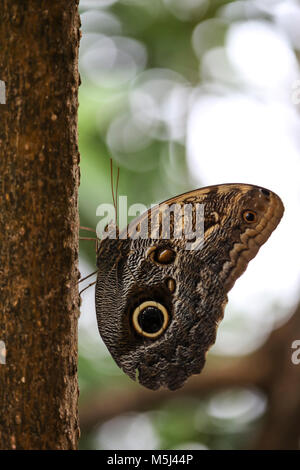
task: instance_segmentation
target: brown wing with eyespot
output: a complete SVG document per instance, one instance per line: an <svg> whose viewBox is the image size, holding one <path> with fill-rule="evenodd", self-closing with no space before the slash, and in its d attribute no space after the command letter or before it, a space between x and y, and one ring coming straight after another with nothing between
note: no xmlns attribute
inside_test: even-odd
<svg viewBox="0 0 300 470"><path fill-rule="evenodd" d="M237 184L229 184L200 189L175 197L157 206L151 211L162 211L172 203L204 203L204 221L205 237L203 249L196 251L185 251L183 241L173 238L166 240L161 237L156 239L116 240L105 240L102 247L96 291L96 308L100 333L116 362L133 379L138 378L139 382L148 388L155 390L162 386L174 390L180 387L190 375L202 372L207 351L215 341L217 326L222 318L227 299L226 294L279 222L284 210L281 200L272 192L256 186ZM134 221L138 225L149 218L149 210Z"/></svg>

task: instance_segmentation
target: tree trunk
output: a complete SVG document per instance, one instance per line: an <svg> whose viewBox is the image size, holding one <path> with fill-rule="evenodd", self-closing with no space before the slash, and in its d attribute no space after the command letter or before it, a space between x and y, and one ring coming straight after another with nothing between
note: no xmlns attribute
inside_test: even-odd
<svg viewBox="0 0 300 470"><path fill-rule="evenodd" d="M0 79L6 83L6 104L0 103L0 339L2 345L2 356L0 350L0 449L76 449L79 434L77 409L78 393L77 376L78 260L78 216L77 197L79 180L77 134L77 97L79 78L77 67L80 23L78 12L78 0L63 3L59 0L1 0L0 35ZM5 343L6 359L3 353Z"/></svg>

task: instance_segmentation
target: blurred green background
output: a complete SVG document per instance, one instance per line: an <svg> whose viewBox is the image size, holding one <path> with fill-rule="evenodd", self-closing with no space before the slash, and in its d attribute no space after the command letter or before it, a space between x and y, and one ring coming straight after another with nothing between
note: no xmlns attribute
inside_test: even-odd
<svg viewBox="0 0 300 470"><path fill-rule="evenodd" d="M83 34L80 49L79 140L81 159L80 213L81 225L95 228L97 223L96 208L100 203L111 203L110 156L120 169L119 194L128 196L128 205L138 202L149 205L203 185L230 182L249 182L263 185L278 192L288 207L294 202L299 211L299 153L298 58L300 43L299 23L300 7L297 1L147 0L81 0L80 7ZM238 449L248 447L263 425L269 401L262 391L254 387L236 386L201 394L168 393L154 400L147 395L118 368L107 351L98 333L95 316L94 286L83 293L79 336L80 346L79 371L82 432L81 449ZM273 329L288 318L297 299L299 272L298 262L289 270L290 276L272 278L273 269L269 259L274 259L276 239L267 256L251 271L248 278L235 286L236 292L228 306L216 345L208 356L207 368L252 353L264 343ZM82 277L95 269L95 247L93 242L82 240L80 246L80 268ZM283 243L279 233L278 246Z"/></svg>

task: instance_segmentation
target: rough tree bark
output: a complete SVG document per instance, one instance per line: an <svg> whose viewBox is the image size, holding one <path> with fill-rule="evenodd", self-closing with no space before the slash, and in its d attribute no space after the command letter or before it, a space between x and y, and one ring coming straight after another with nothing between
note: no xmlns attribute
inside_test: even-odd
<svg viewBox="0 0 300 470"><path fill-rule="evenodd" d="M0 337L6 347L6 364L0 363L0 449L76 449L78 440L77 329L78 308L77 271L78 249L78 221L77 196L79 180L77 134L77 96L79 81L77 66L80 22L78 12L78 0L63 3L59 0L1 0L0 35L0 79L6 83L6 104L0 104Z"/></svg>

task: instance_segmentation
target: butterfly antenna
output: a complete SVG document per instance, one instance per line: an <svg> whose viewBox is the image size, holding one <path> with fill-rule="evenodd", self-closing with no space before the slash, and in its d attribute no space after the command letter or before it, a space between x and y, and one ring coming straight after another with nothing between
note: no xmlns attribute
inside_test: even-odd
<svg viewBox="0 0 300 470"><path fill-rule="evenodd" d="M111 188L113 203L115 210L115 215L116 213L116 204L114 191L113 180L113 162L111 157L110 160L110 165L111 181Z"/></svg>
<svg viewBox="0 0 300 470"><path fill-rule="evenodd" d="M116 226L118 223L118 192L119 180L120 170L119 166L117 172L116 189Z"/></svg>

